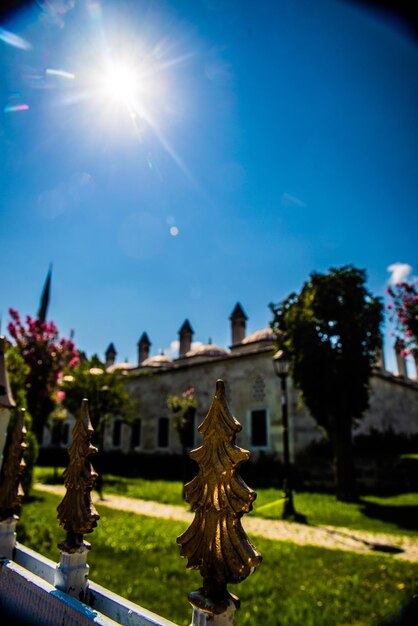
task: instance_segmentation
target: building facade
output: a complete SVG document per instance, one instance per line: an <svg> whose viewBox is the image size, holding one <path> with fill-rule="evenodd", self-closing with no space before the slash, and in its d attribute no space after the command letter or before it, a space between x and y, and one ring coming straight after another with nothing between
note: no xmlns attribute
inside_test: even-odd
<svg viewBox="0 0 418 626"><path fill-rule="evenodd" d="M179 331L179 351L177 359L163 354L150 356L151 341L144 332L138 343L138 361L136 365L116 362L117 352L112 343L106 351L106 365L109 370L120 369L126 376L126 386L134 398L138 400L138 416L130 425L117 418L106 425L104 444L106 450L148 453L158 452L170 454L182 452L174 424L174 417L166 405L169 394L179 394L194 387L197 406L191 446L199 445L198 427L208 410L214 393L216 380L221 378L225 382L230 409L243 427L236 440L239 445L252 451L254 460L262 452L281 459L283 452L282 419L282 399L279 380L274 371L272 359L275 352L274 335L268 327L248 335L246 331L247 317L240 304L236 304L230 318L231 345L227 348L205 343L193 348L194 331L189 321L185 321ZM354 430L354 435L366 435L374 432L393 433L409 437L418 435L418 382L407 377L402 355L397 350L398 376L386 371L382 354L371 377L370 407ZM287 377L290 453L293 460L314 442L321 441L323 435L305 407L301 405L298 392ZM67 446L74 419L69 415L61 432L61 444ZM44 445L55 443L51 432L45 432Z"/></svg>

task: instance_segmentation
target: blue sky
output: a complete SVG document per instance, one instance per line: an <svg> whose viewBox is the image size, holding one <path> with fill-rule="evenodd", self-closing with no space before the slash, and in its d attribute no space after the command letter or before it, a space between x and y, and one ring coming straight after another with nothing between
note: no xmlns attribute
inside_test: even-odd
<svg viewBox="0 0 418 626"><path fill-rule="evenodd" d="M136 342L144 330L151 337L153 354L170 348L185 317L191 321L196 341L230 345L229 316L238 300L249 316L248 332L269 325L268 305L299 289L310 273L350 263L367 270L370 290L382 297L394 263L401 276L417 274L418 194L418 47L412 37L395 25L350 4L334 1L161 0L109 1L58 0L42 11L37 7L0 25L0 226L3 329L9 306L34 315L49 263L54 263L49 315L66 336L73 327L77 345L88 353L102 353L112 340L120 358L136 362ZM109 81L109 68L117 72L124 63L133 74L131 88Z"/></svg>

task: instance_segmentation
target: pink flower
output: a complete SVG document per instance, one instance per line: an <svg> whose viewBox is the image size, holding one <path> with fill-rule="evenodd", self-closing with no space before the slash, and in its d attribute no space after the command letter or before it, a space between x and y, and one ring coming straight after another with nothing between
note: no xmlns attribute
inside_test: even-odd
<svg viewBox="0 0 418 626"><path fill-rule="evenodd" d="M77 367L79 363L79 359L78 356L74 356L69 363L69 367L72 368Z"/></svg>
<svg viewBox="0 0 418 626"><path fill-rule="evenodd" d="M57 397L57 402L62 403L64 401L65 397L65 392L61 390L57 392L56 399Z"/></svg>

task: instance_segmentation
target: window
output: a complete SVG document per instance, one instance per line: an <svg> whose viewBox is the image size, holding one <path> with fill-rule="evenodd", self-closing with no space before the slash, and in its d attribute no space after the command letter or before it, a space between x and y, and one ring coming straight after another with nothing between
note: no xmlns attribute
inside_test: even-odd
<svg viewBox="0 0 418 626"><path fill-rule="evenodd" d="M158 448L167 448L169 444L169 419L166 417L160 417L158 423L157 444Z"/></svg>
<svg viewBox="0 0 418 626"><path fill-rule="evenodd" d="M57 420L53 422L53 423L51 431L51 445L58 446L60 445L61 441L61 434L62 422L58 420Z"/></svg>
<svg viewBox="0 0 418 626"><path fill-rule="evenodd" d="M113 447L120 447L121 443L121 437L122 421L120 420L115 420L113 424L112 443Z"/></svg>
<svg viewBox="0 0 418 626"><path fill-rule="evenodd" d="M186 448L192 448L194 445L194 437L195 421L195 417L194 415L190 417L188 421L187 426L184 430L183 437L183 443Z"/></svg>
<svg viewBox="0 0 418 626"><path fill-rule="evenodd" d="M141 446L141 419L138 418L133 421L131 429L131 449L133 449Z"/></svg>
<svg viewBox="0 0 418 626"><path fill-rule="evenodd" d="M251 411L250 421L251 419L250 428L251 446L255 448L263 448L268 446L268 435L267 412L264 408L260 410L255 410Z"/></svg>
<svg viewBox="0 0 418 626"><path fill-rule="evenodd" d="M66 422L63 427L61 442L63 445L67 445L69 440L69 436L70 426L68 422Z"/></svg>
<svg viewBox="0 0 418 626"><path fill-rule="evenodd" d="M253 397L256 402L263 402L265 398L265 384L263 379L259 374L255 379L253 385Z"/></svg>

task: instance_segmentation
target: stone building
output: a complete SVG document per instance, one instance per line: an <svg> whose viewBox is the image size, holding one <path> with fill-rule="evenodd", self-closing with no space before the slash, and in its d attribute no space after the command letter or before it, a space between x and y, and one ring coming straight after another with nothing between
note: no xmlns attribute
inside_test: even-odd
<svg viewBox="0 0 418 626"><path fill-rule="evenodd" d="M105 354L107 367L111 370L117 368L126 373L126 385L133 397L139 400L139 417L130 425L117 418L107 425L105 435L105 449L110 450L135 451L145 453L178 453L182 450L173 425L173 416L167 407L168 394L180 394L191 387L195 389L197 405L192 446L199 443L198 425L207 412L214 392L216 379L224 379L231 410L243 427L237 439L238 444L252 451L254 460L261 451L281 458L283 449L282 439L280 382L273 369L274 337L269 327L247 335L247 317L241 305L237 303L230 317L231 344L228 348L210 344L193 347L194 330L187 319L179 329L179 351L177 359L163 354L150 356L151 341L144 331L138 343L138 365L116 362L116 348L111 343ZM410 436L418 435L418 382L407 377L402 355L397 349L398 376L386 371L382 354L374 370L371 382L370 407L353 434L368 434L374 431L400 434ZM287 383L288 392L290 452L293 459L313 442L322 440L322 435L306 408L300 406L298 395L289 376ZM67 445L72 423L70 416L64 429L63 445ZM50 442L50 433L45 433L45 446Z"/></svg>

